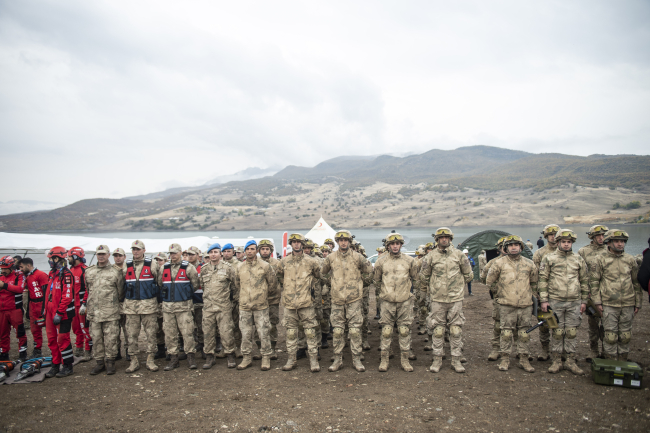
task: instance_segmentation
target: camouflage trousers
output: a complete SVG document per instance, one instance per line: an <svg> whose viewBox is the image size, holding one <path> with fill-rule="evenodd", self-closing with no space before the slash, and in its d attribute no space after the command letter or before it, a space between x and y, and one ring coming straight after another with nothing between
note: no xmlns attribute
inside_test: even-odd
<svg viewBox="0 0 650 433"><path fill-rule="evenodd" d="M369 291L367 288L364 292L362 307L363 319L361 330L362 344L367 342L368 338L369 322Z"/></svg>
<svg viewBox="0 0 650 433"><path fill-rule="evenodd" d="M232 315L230 310L226 311L210 312L203 312L202 322L202 326L204 333L204 353L214 355L216 351L216 336L220 335L222 345L226 354L234 353L235 348L234 324L232 320Z"/></svg>
<svg viewBox="0 0 650 433"><path fill-rule="evenodd" d="M500 351L501 326L500 321L500 314L499 305L495 297L492 301L493 301L493 308L492 317L494 322L493 331L493 335L491 341L491 343L493 350ZM517 343L518 337L518 333L513 333L514 342Z"/></svg>
<svg viewBox="0 0 650 433"><path fill-rule="evenodd" d="M322 313L323 311L322 318L320 324L322 334L329 334L330 330L330 322L331 308L323 308Z"/></svg>
<svg viewBox="0 0 650 433"><path fill-rule="evenodd" d="M451 356L462 356L462 350L463 346L462 339L462 327L464 323L464 317L462 313L462 301L451 303L431 302L431 311L429 314L427 322L428 327L432 332L432 347L434 356L444 356L444 343L446 326L448 326L450 332L449 336Z"/></svg>
<svg viewBox="0 0 650 433"><path fill-rule="evenodd" d="M401 352L409 352L411 345L411 336L410 327L413 321L413 299L409 299L403 302L396 302L382 301L381 314L379 324L382 330L380 345L381 351L389 351L392 340L392 335L395 324L398 330L400 348Z"/></svg>
<svg viewBox="0 0 650 433"><path fill-rule="evenodd" d="M90 326L91 336L93 343L92 355L95 360L113 359L117 356L118 350L118 341L120 330L119 320L103 322L91 322Z"/></svg>
<svg viewBox="0 0 650 433"><path fill-rule="evenodd" d="M304 349L308 347L306 339L306 335L304 330L304 326L300 325L298 335L298 349ZM322 330L320 326L317 326L315 329L316 332L317 346L319 349L322 345ZM314 306L314 309L316 317L317 323L320 324L323 318L323 311L321 307Z"/></svg>
<svg viewBox="0 0 650 433"><path fill-rule="evenodd" d="M551 299L549 301L550 307L558 318L558 327L552 331L553 335L551 342L551 349L553 352L562 353L563 351L568 354L576 352L577 334L577 329L580 325L582 318L580 311L581 304L581 300L564 302Z"/></svg>
<svg viewBox="0 0 650 433"><path fill-rule="evenodd" d="M270 356L272 353L272 349L269 332L271 327L268 309L250 311L240 310L240 327L242 335L241 351L243 355L251 355L254 343L253 338L255 330L257 330L260 340L261 345L260 352L262 356Z"/></svg>
<svg viewBox="0 0 650 433"><path fill-rule="evenodd" d="M279 304L274 304L268 306L269 312L270 328L269 332L270 340L273 344L277 342L277 325L279 322ZM255 342L260 343L260 338L258 333L255 328L254 336Z"/></svg>
<svg viewBox="0 0 650 433"><path fill-rule="evenodd" d="M604 329L604 334L603 348L605 353L610 356L615 356L629 353L629 349L631 338L632 322L634 318L634 307L617 307L603 306L602 322Z"/></svg>
<svg viewBox="0 0 650 433"><path fill-rule="evenodd" d="M363 322L363 298L345 305L332 304L332 309L330 318L333 328L333 337L334 353L337 355L341 354L345 346L344 331L347 324L349 329L350 345L351 351L354 356L359 356L362 352L362 342L361 329Z"/></svg>
<svg viewBox="0 0 650 433"><path fill-rule="evenodd" d="M184 312L168 313L163 311L163 326L165 334L165 339L168 355L177 355L179 351L178 343L179 331L182 336L184 343L184 351L187 353L195 353L195 344L193 336L194 324L192 311L182 311Z"/></svg>
<svg viewBox="0 0 650 433"><path fill-rule="evenodd" d="M157 341L157 345L165 345L165 336L163 328L163 314L161 309L160 308L156 314L158 325L158 330L156 336Z"/></svg>
<svg viewBox="0 0 650 433"><path fill-rule="evenodd" d="M374 289L376 304L376 308L378 312L381 312L381 305L383 301L382 300L379 296L381 287L381 285L377 286L375 284Z"/></svg>
<svg viewBox="0 0 650 433"><path fill-rule="evenodd" d="M193 307L194 331L193 335L195 339L196 344L202 346L204 343L204 332L202 327L203 309L203 304L194 304Z"/></svg>
<svg viewBox="0 0 650 433"><path fill-rule="evenodd" d="M234 328L234 334L235 342L236 346L240 346L242 339L242 335L239 324L239 306L238 302L232 301L232 317Z"/></svg>
<svg viewBox="0 0 650 433"><path fill-rule="evenodd" d="M118 351L119 353L123 341L125 353L128 353L129 340L128 336L128 332L126 328L126 314L120 314L120 318L119 323L121 333L120 331L118 334Z"/></svg>
<svg viewBox="0 0 650 433"><path fill-rule="evenodd" d="M287 351L289 354L296 353L298 349L298 329L300 325L304 326L309 354L316 354L318 351L318 343L316 337L316 329L318 325L314 308L312 306L299 309L289 309L285 307L283 319L283 324L286 329L286 339Z"/></svg>
<svg viewBox="0 0 650 433"><path fill-rule="evenodd" d="M529 354L529 335L525 331L529 328L532 314L532 305L527 307L522 308L504 305L499 305L500 325L501 330L500 347L500 352L509 354L512 350L512 341L514 333L518 333L517 344L517 354Z"/></svg>
<svg viewBox="0 0 650 433"><path fill-rule="evenodd" d="M417 295L417 301L419 318L419 322L420 326L426 326L427 318L429 311L428 306L429 304L427 300L428 293L424 291L420 290L416 291Z"/></svg>
<svg viewBox="0 0 650 433"><path fill-rule="evenodd" d="M604 333L601 327L601 318L594 315L595 316L588 316L588 333L589 337L590 347L598 351L599 349L599 342L602 342L604 338Z"/></svg>
<svg viewBox="0 0 650 433"><path fill-rule="evenodd" d="M128 354L133 356L139 354L139 349L138 345L141 328L144 327L147 342L146 347L146 352L149 354L155 353L157 349L157 342L156 338L158 329L158 322L157 313L152 314L138 315L126 315L126 327L128 338L131 343L128 348Z"/></svg>

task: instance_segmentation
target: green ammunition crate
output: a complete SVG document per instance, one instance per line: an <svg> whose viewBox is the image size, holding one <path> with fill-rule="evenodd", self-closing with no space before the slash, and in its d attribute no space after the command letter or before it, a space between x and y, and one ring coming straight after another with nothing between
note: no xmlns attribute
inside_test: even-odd
<svg viewBox="0 0 650 433"><path fill-rule="evenodd" d="M637 364L633 362L594 358L592 361L592 373L594 382L598 384L607 385L620 386L630 388L641 388L641 384L643 376L643 369Z"/></svg>

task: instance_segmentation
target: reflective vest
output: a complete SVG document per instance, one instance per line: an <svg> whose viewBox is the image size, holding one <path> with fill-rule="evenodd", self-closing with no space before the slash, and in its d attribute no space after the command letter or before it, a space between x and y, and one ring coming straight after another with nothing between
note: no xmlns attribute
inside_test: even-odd
<svg viewBox="0 0 650 433"><path fill-rule="evenodd" d="M202 304L203 302L203 291L204 290L200 289L196 291L192 294L193 303L197 303ZM201 274L200 273L202 264L200 262L196 267L197 273Z"/></svg>
<svg viewBox="0 0 650 433"><path fill-rule="evenodd" d="M145 258L143 266L140 272L139 278L136 277L134 264L132 260L128 260L126 264L127 266L125 278L126 288L126 299L135 300L143 300L155 298L158 296L158 287L151 270L152 258Z"/></svg>
<svg viewBox="0 0 650 433"><path fill-rule="evenodd" d="M192 299L193 291L193 287L187 275L187 268L189 264L187 261L182 261L176 277L172 281L171 263L164 264L162 279L163 286L162 291L162 302L182 302Z"/></svg>

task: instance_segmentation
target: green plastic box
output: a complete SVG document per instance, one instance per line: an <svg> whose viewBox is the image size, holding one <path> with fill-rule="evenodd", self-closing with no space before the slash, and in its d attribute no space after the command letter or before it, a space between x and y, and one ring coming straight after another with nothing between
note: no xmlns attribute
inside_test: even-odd
<svg viewBox="0 0 650 433"><path fill-rule="evenodd" d="M593 380L597 384L640 389L643 377L643 369L637 364L633 362L596 358L592 360L592 372Z"/></svg>

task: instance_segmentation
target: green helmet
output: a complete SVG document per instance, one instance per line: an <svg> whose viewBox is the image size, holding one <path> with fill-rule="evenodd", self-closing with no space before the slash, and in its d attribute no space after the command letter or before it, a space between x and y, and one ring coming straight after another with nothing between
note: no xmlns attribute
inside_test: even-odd
<svg viewBox="0 0 650 433"><path fill-rule="evenodd" d="M435 233L432 235L436 241L441 237L445 236L450 237L450 240L453 240L453 233L450 228L444 227L440 227L442 228L437 229Z"/></svg>
<svg viewBox="0 0 650 433"><path fill-rule="evenodd" d="M601 225L593 225L586 234L588 235L589 239L593 239L596 235L604 235L609 230L607 226Z"/></svg>

